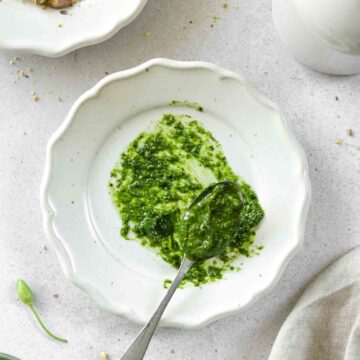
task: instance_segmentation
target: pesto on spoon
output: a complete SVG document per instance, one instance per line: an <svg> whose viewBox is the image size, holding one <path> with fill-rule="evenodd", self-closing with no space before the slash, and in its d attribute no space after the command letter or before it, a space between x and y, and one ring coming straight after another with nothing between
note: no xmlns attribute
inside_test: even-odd
<svg viewBox="0 0 360 360"><path fill-rule="evenodd" d="M144 356L149 344L163 313L176 290L189 269L198 261L202 261L215 256L222 254L236 235L241 225L241 214L244 204L244 197L239 185L232 181L222 181L209 186L192 202L186 211L181 224L182 244L184 255L182 262L176 277L159 306L151 318L141 331L132 344L121 358L121 360L141 360Z"/></svg>

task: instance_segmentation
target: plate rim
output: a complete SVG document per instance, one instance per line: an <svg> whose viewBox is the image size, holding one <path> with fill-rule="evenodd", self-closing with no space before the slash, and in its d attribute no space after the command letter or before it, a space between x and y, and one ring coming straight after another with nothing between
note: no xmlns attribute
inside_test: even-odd
<svg viewBox="0 0 360 360"><path fill-rule="evenodd" d="M168 321L164 326L191 329L197 329L222 318L244 311L251 306L260 298L271 291L277 284L289 263L303 246L306 225L311 199L311 186L307 159L304 150L289 127L286 119L277 104L265 97L256 87L234 72L225 69L211 63L198 61L180 61L161 58L155 58L135 67L108 75L78 98L71 108L65 119L49 140L46 150L45 170L40 189L40 204L43 217L43 225L46 236L53 246L66 278L86 292L100 307L136 323L143 323L143 319L140 319L135 313L125 310L126 306L121 309L116 309L87 281L76 276L76 271L71 259L71 255L66 249L61 240L56 234L52 225L54 213L48 200L48 190L52 168L52 155L54 147L61 139L73 121L78 110L85 102L97 96L105 86L113 82L135 76L149 68L155 66L164 67L170 69L206 69L216 73L222 77L227 77L247 85L250 91L255 93L258 98L277 112L281 120L279 124L283 129L289 141L289 146L295 150L300 160L301 168L298 176L302 176L304 187L304 194L298 221L297 237L298 241L293 246L278 268L271 282L258 291L244 304L230 307L227 311L213 314L205 319L189 324L176 321Z"/></svg>
<svg viewBox="0 0 360 360"><path fill-rule="evenodd" d="M32 38L29 38L20 42L14 42L10 39L8 40L0 37L0 50L11 51L27 54L31 54L43 56L51 58L58 58L84 47L98 44L109 39L124 27L131 23L136 17L138 17L149 0L138 0L138 5L130 15L124 19L120 18L116 21L104 32L100 32L91 36L85 36L80 40L73 40L69 37L67 42L60 46L57 46L55 42L45 44L37 42Z"/></svg>

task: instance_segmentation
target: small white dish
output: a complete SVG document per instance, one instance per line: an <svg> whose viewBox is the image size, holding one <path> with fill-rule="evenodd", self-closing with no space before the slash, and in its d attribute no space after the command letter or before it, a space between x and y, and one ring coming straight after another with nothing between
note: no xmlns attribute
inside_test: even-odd
<svg viewBox="0 0 360 360"><path fill-rule="evenodd" d="M106 40L112 36L123 27L132 21L141 11L148 0L134 0L130 1L122 0L82 0L66 10L68 14L64 15L58 10L48 9L44 10L41 6L36 6L29 1L17 0L1 0L0 5L0 49L30 53L51 57L58 57L85 46L96 44Z"/></svg>
<svg viewBox="0 0 360 360"><path fill-rule="evenodd" d="M163 279L173 279L177 271L151 251L141 246L135 241L125 241L120 236L121 222L108 194L109 175L121 152L138 134L160 118L164 113L189 114L202 122L220 142L230 164L256 191L266 214L258 231L256 243L266 246L259 256L238 259L244 264L242 272L230 272L220 281L197 288L190 286L177 291L162 319L162 326L195 328L244 309L275 285L287 264L302 244L305 222L310 200L310 186L306 159L303 151L289 130L279 108L238 75L211 64L200 62L181 62L162 59L155 59L134 68L108 76L78 99L62 125L48 143L46 166L41 193L41 202L46 233L54 245L64 271L69 279L84 290L102 307L138 323L145 323L164 295ZM173 100L186 100L199 103L204 109L203 113L184 106L173 107L168 104Z"/></svg>
<svg viewBox="0 0 360 360"><path fill-rule="evenodd" d="M294 57L303 64L316 71L336 75L347 75L360 74L360 20L359 16L360 10L360 0L272 0L272 9L275 25L280 38Z"/></svg>

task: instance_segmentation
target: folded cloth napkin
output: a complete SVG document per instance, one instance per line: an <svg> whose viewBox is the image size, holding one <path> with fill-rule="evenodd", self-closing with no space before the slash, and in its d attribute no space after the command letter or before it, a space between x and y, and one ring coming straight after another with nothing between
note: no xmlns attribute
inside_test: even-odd
<svg viewBox="0 0 360 360"><path fill-rule="evenodd" d="M316 278L314 282L310 285L298 302L283 325L278 335L268 360L360 360L360 247L345 255L334 263Z"/></svg>

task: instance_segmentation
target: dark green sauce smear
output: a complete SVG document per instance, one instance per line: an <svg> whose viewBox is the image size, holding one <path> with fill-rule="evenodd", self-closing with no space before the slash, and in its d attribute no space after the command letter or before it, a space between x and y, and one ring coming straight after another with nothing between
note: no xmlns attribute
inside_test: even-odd
<svg viewBox="0 0 360 360"><path fill-rule="evenodd" d="M187 100L179 101L181 100L172 100L170 104L168 105L173 106L182 106L195 109L197 111L202 112L204 111L203 107L199 104L195 102L191 102Z"/></svg>
<svg viewBox="0 0 360 360"><path fill-rule="evenodd" d="M153 249L167 262L177 268L180 266L184 251L181 245L182 231L182 218L188 206L211 183L226 180L236 181L241 187L245 200L241 214L241 226L226 249L220 256L210 260L197 262L188 273L184 282L190 282L197 286L222 278L225 271L240 270L231 264L241 255L250 256L256 252L252 247L256 229L264 214L254 191L233 172L228 163L218 142L199 122L186 115L164 115L151 132L141 133L121 155L119 161L111 173L111 179L109 185L112 198L122 221L121 236L128 240L139 239L142 245ZM166 279L165 286L170 283Z"/></svg>

